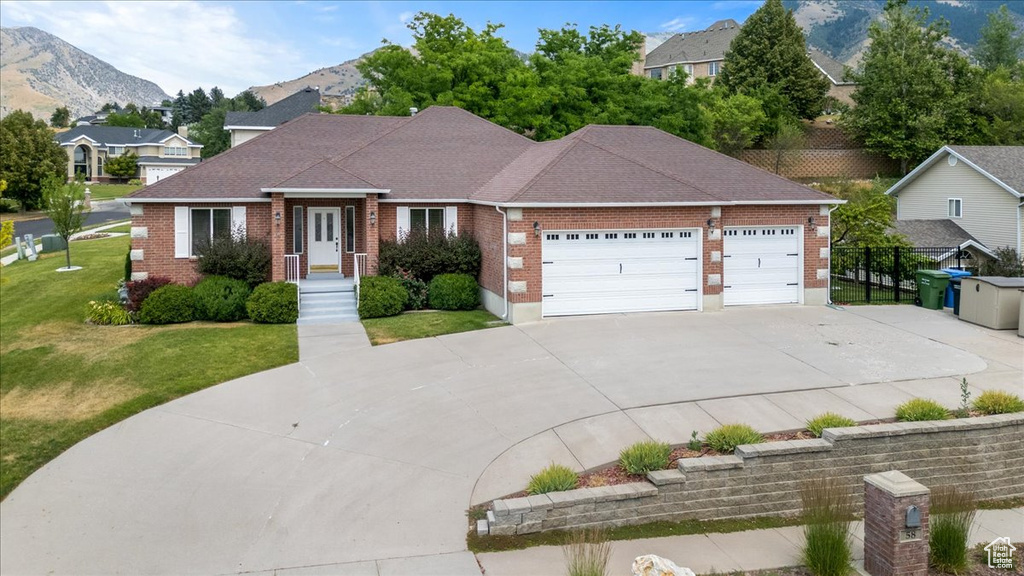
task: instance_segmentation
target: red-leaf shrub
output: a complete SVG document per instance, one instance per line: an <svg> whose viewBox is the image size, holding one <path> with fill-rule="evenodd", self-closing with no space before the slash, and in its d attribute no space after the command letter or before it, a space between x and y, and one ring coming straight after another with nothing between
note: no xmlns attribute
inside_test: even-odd
<svg viewBox="0 0 1024 576"><path fill-rule="evenodd" d="M125 308L130 312L138 312L141 308L144 301L156 289L171 283L171 279L164 277L150 277L144 280L139 280L127 282L126 286L128 290L128 301Z"/></svg>

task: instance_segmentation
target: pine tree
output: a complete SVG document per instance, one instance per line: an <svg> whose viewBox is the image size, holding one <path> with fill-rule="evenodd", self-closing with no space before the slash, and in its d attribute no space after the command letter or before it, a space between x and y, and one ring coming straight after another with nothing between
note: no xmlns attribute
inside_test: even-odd
<svg viewBox="0 0 1024 576"><path fill-rule="evenodd" d="M1022 53L1024 49L1024 35L1019 34L1017 27L1004 4L995 12L989 14L987 24L981 29L981 38L974 52L975 57L981 66L987 70L992 71L1000 67L1011 69L1020 62Z"/></svg>

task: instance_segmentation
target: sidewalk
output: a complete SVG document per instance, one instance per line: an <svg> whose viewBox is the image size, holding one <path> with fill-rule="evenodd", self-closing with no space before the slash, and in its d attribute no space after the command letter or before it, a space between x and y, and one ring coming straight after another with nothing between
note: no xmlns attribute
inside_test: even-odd
<svg viewBox="0 0 1024 576"><path fill-rule="evenodd" d="M666 558L699 574L760 570L801 565L800 550L803 543L803 528L798 526L731 533L667 537L613 542L609 573L618 575L629 574L632 562L638 555L655 554ZM510 552L477 554L477 558L487 576L563 576L565 571L561 547L545 546ZM990 542L998 537L1007 536L1014 542L1024 541L1024 508L1004 510L981 510L977 514L970 538L972 545ZM863 565L863 522L857 522L854 528L853 551L858 569Z"/></svg>

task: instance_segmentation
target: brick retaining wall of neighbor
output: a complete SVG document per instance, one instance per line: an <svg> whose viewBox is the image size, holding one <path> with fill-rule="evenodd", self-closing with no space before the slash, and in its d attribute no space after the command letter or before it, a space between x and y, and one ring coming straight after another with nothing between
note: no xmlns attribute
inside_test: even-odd
<svg viewBox="0 0 1024 576"><path fill-rule="evenodd" d="M976 491L979 500L1024 497L1024 413L942 421L884 424L826 430L821 439L774 442L738 447L734 455L679 460L678 469L651 472L645 482L551 493L529 497L495 500L487 521L490 534L503 535L582 527L608 527L657 521L702 520L759 516L793 515L800 512L800 481L824 475L841 477L856 496L859 507L863 502L862 480L865 475L897 469L929 487L952 483Z"/></svg>
<svg viewBox="0 0 1024 576"><path fill-rule="evenodd" d="M819 149L809 148L793 152L785 167L781 171L781 175L790 178L810 179L825 178L870 179L878 176L894 176L899 174L899 163L890 159L858 149ZM775 160L771 150L750 149L741 151L739 159L765 170L774 171Z"/></svg>

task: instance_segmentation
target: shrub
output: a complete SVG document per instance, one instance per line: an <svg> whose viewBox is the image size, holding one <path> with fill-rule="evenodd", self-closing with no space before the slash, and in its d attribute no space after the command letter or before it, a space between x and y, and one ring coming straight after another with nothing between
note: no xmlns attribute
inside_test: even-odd
<svg viewBox="0 0 1024 576"><path fill-rule="evenodd" d="M211 276L221 276L244 281L252 288L267 281L271 268L271 253L267 244L260 240L246 238L240 229L226 236L202 243L197 249L198 261L197 269L201 274Z"/></svg>
<svg viewBox="0 0 1024 576"><path fill-rule="evenodd" d="M933 400L921 398L914 398L898 406L896 410L896 416L897 420L906 422L938 420L944 420L949 418L949 413L947 409Z"/></svg>
<svg viewBox="0 0 1024 576"><path fill-rule="evenodd" d="M570 490L575 489L578 481L578 475L568 467L553 463L531 477L526 491L531 495L542 494L550 492Z"/></svg>
<svg viewBox="0 0 1024 576"><path fill-rule="evenodd" d="M605 532L599 529L585 529L571 532L567 535L565 544L563 546L563 554L566 564L566 576L608 576L608 565L612 551L611 544L607 539Z"/></svg>
<svg viewBox="0 0 1024 576"><path fill-rule="evenodd" d="M298 287L294 284L283 282L272 282L258 285L252 292L246 303L246 310L250 319L255 323L276 324L284 324L296 322L299 313L298 308Z"/></svg>
<svg viewBox="0 0 1024 576"><path fill-rule="evenodd" d="M976 499L973 493L954 486L942 486L931 490L930 512L929 557L930 564L939 571L949 573L961 573L968 567L968 536L974 518L976 507Z"/></svg>
<svg viewBox="0 0 1024 576"><path fill-rule="evenodd" d="M414 277L411 273L406 270L399 268L395 276L400 282L408 294L408 298L405 307L408 310L420 310L426 308L428 301L428 287L426 283Z"/></svg>
<svg viewBox="0 0 1024 576"><path fill-rule="evenodd" d="M143 184L142 183L141 179L131 179L126 183L129 185L137 186L141 186Z"/></svg>
<svg viewBox="0 0 1024 576"><path fill-rule="evenodd" d="M395 276L400 269L408 271L412 276L428 283L437 275L453 273L467 274L475 278L480 274L481 252L478 244L474 238L467 234L456 235L437 233L428 233L422 230L415 230L406 234L398 241L382 241L379 246L378 263L378 274L385 276Z"/></svg>
<svg viewBox="0 0 1024 576"><path fill-rule="evenodd" d="M821 437L822 431L826 428L837 428L855 426L857 422L852 419L830 412L826 412L806 422L808 430L816 437Z"/></svg>
<svg viewBox="0 0 1024 576"><path fill-rule="evenodd" d="M171 284L171 279L162 277L150 277L144 280L130 281L126 283L128 298L128 302L126 307L129 312L138 312L141 308L143 304L152 292L159 288Z"/></svg>
<svg viewBox="0 0 1024 576"><path fill-rule="evenodd" d="M358 311L360 318L373 318L397 315L404 310L408 297L408 293L397 278L385 276L360 278Z"/></svg>
<svg viewBox="0 0 1024 576"><path fill-rule="evenodd" d="M479 290L478 285L474 277L466 274L442 274L437 276L430 282L429 291L429 301L431 308L442 310L473 310L479 305Z"/></svg>
<svg viewBox="0 0 1024 576"><path fill-rule="evenodd" d="M126 325L131 323L131 315L119 302L111 301L90 301L87 313L87 318L89 322L99 325Z"/></svg>
<svg viewBox="0 0 1024 576"><path fill-rule="evenodd" d="M744 444L754 444L763 442L763 436L747 424L726 424L715 429L706 436L705 441L712 449L718 452L726 454L732 453L737 446Z"/></svg>
<svg viewBox="0 0 1024 576"><path fill-rule="evenodd" d="M632 475L641 475L654 470L662 470L668 467L671 448L667 443L651 440L637 442L620 451L619 463L626 472Z"/></svg>
<svg viewBox="0 0 1024 576"><path fill-rule="evenodd" d="M1024 411L1024 401L1018 396L1014 394L1002 391L994 390L989 390L981 393L975 400L973 404L974 408L978 411L988 415L1011 413Z"/></svg>
<svg viewBox="0 0 1024 576"><path fill-rule="evenodd" d="M14 221L6 221L0 224L0 248L5 248L13 243L14 231Z"/></svg>
<svg viewBox="0 0 1024 576"><path fill-rule="evenodd" d="M195 302L193 290L187 286L168 284L153 291L142 304L139 314L139 321L145 324L164 324L188 322L195 319Z"/></svg>
<svg viewBox="0 0 1024 576"><path fill-rule="evenodd" d="M996 259L988 260L982 264L980 272L982 276L995 276L1018 277L1024 276L1024 261L1014 248L1007 247L995 248Z"/></svg>
<svg viewBox="0 0 1024 576"><path fill-rule="evenodd" d="M853 516L853 497L849 489L836 478L820 478L806 481L801 485L801 496L805 541L803 551L803 560L810 572L816 576L846 576L849 572L852 559L850 528L850 520Z"/></svg>
<svg viewBox="0 0 1024 576"><path fill-rule="evenodd" d="M131 255L131 247L130 245L125 257L124 272L124 281L126 284L131 281L132 266Z"/></svg>
<svg viewBox="0 0 1024 576"><path fill-rule="evenodd" d="M219 322L231 322L241 320L247 317L246 303L252 291L246 282L221 276L209 276L198 283L194 289L197 318Z"/></svg>

